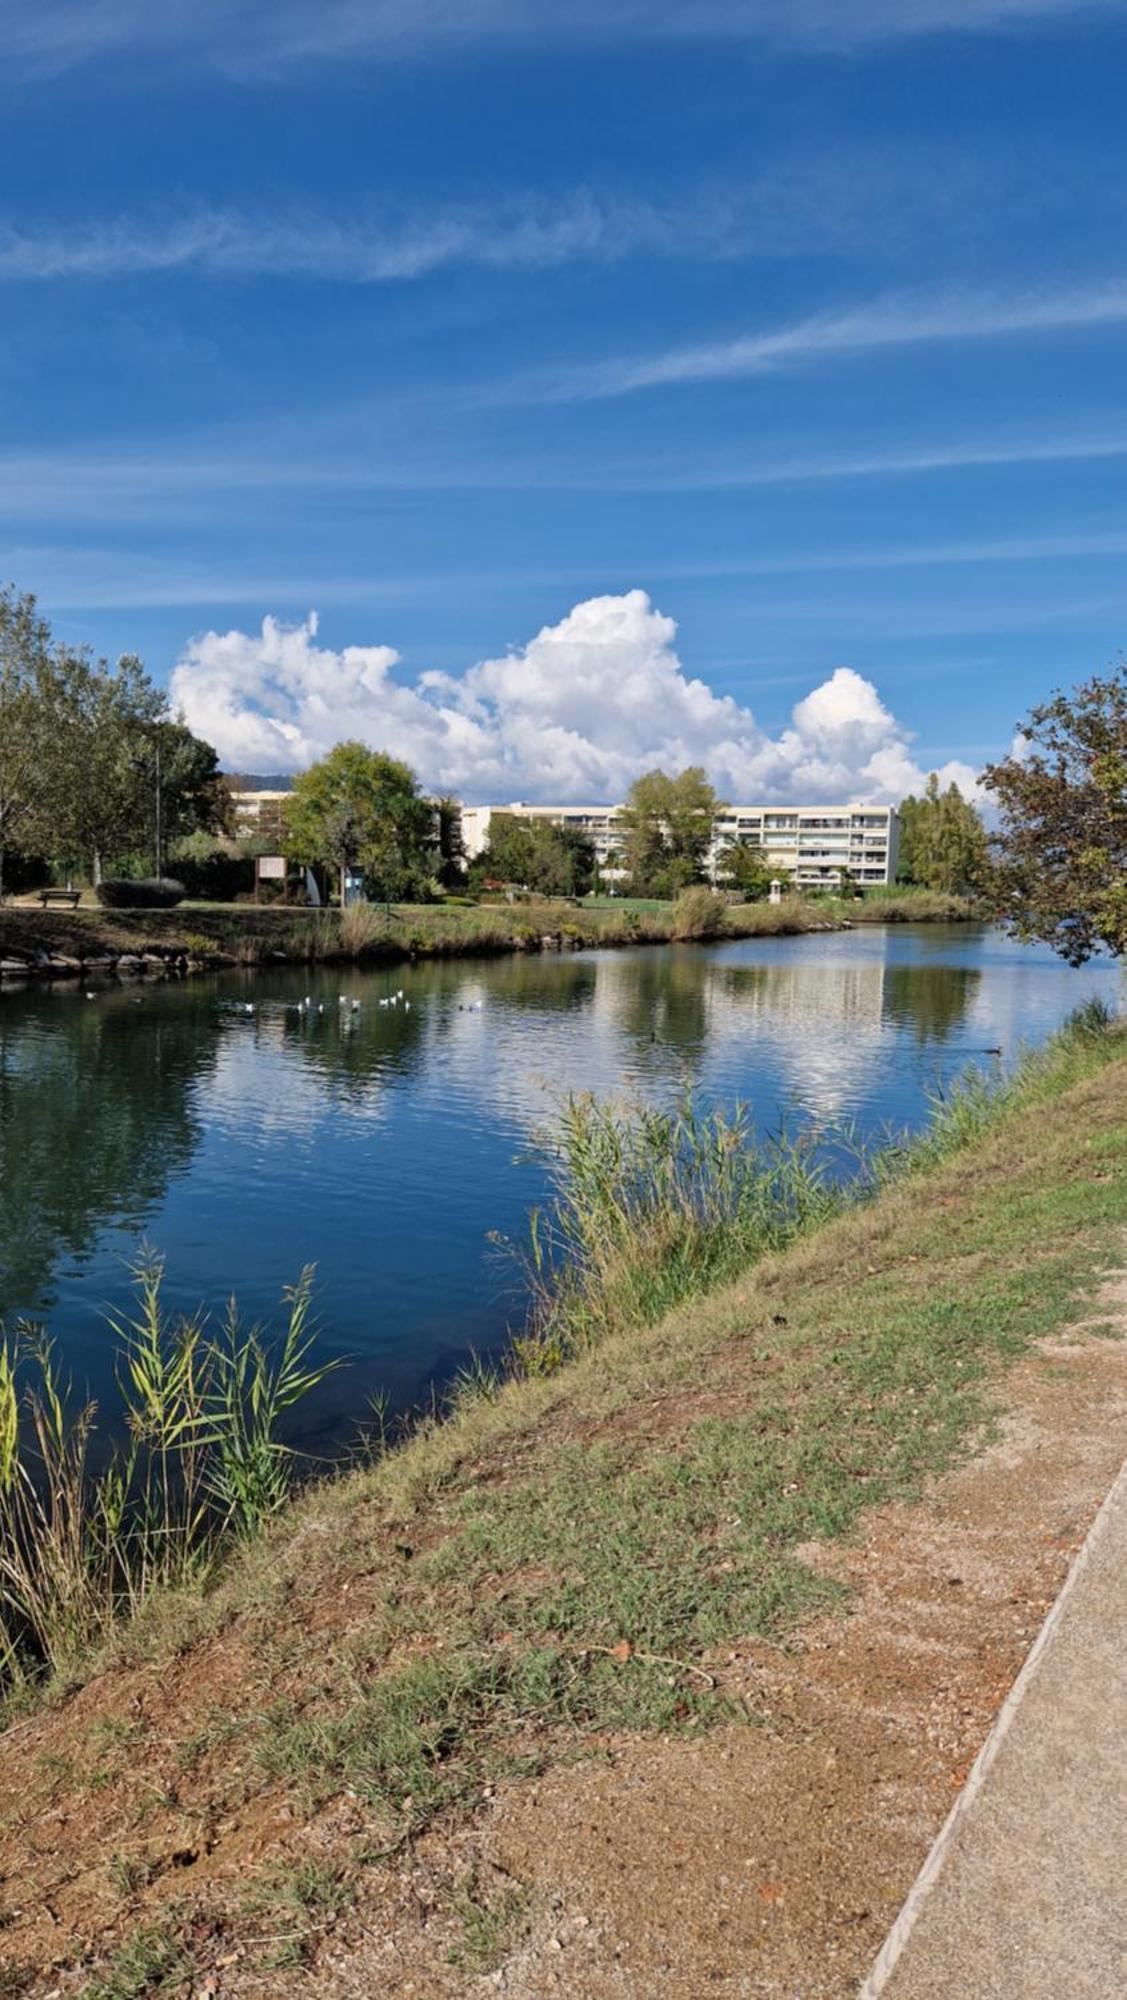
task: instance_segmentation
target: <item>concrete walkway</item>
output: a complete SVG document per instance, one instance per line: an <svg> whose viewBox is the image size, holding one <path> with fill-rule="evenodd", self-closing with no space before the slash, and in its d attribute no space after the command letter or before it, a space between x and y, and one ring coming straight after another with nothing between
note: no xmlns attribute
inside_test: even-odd
<svg viewBox="0 0 1127 2000"><path fill-rule="evenodd" d="M861 1993L861 2000L1098 2000L1124 2000L1127 1995L1127 1467L1123 1468L963 1790Z"/></svg>

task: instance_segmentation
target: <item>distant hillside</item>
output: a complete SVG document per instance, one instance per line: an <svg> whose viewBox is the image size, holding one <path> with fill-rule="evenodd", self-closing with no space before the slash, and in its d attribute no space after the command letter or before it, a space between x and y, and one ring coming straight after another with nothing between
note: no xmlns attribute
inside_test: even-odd
<svg viewBox="0 0 1127 2000"><path fill-rule="evenodd" d="M232 791L239 792L276 791L287 792L291 790L293 781L292 774L283 773L265 774L241 773L224 773L226 781Z"/></svg>

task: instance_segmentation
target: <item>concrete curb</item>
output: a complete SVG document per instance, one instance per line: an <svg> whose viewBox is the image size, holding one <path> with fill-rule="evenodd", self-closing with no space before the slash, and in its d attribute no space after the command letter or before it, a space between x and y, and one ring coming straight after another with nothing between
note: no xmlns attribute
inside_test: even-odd
<svg viewBox="0 0 1127 2000"><path fill-rule="evenodd" d="M965 1784L934 1843L899 1914L887 1936L874 1965L859 1990L857 2000L880 2000L933 1890L937 1884L955 1836L970 1813L1058 1629L1076 1585L1083 1576L1108 1529L1121 1497L1127 1498L1127 1464L1126 1460L1104 1501L969 1774Z"/></svg>

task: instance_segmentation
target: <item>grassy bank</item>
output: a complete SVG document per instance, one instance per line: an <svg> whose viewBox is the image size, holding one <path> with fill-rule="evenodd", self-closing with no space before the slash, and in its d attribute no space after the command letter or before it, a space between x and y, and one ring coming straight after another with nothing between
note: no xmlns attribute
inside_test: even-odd
<svg viewBox="0 0 1127 2000"><path fill-rule="evenodd" d="M1074 1318L1103 1271L1120 1262L1127 1211L1127 1045L1092 1023L1063 1037L1001 1094L975 1087L953 1100L927 1141L865 1206L799 1222L797 1239L702 1294L692 1266L673 1312L619 1302L598 1327L591 1293L585 1337L552 1373L466 1384L448 1421L428 1425L400 1449L309 1494L233 1561L218 1589L158 1594L109 1655L4 1743L10 1802L0 1832L0 1878L23 1879L17 1910L0 1909L0 1960L28 1990L62 1956L104 1960L100 1980L81 1989L121 2000L284 1933L307 1958L408 1851L423 1827L454 1824L494 1791L642 1732L693 1733L745 1713L726 1688L727 1648L754 1635L778 1643L815 1610L849 1609L803 1552L810 1541L846 1536L873 1505L913 1496L982 1437L1005 1397L1006 1370L1034 1341ZM207 1840L208 1865L198 1890L170 1859ZM28 1913L50 1883L54 1928Z"/></svg>
<svg viewBox="0 0 1127 2000"><path fill-rule="evenodd" d="M33 960L39 954L78 961L149 951L201 963L269 964L343 960L393 962L409 958L485 955L558 946L563 949L667 942L676 935L673 904L548 902L505 905L399 905L389 913L369 906L347 912L187 903L172 911L110 911L91 906L74 911L41 910L37 904L8 905L0 910L0 957ZM786 899L781 905L753 904L727 908L720 934L730 936L792 935L839 929L847 924L966 920L978 914L967 901L919 890L851 901Z"/></svg>

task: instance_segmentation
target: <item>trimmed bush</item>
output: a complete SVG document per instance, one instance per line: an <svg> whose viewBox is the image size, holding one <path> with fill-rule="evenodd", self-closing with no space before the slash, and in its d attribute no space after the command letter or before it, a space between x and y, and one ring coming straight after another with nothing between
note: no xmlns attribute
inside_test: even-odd
<svg viewBox="0 0 1127 2000"><path fill-rule="evenodd" d="M170 857L176 872L176 879L183 884L183 893L192 900L232 903L244 895L254 895L254 859L249 856L230 852L217 845L209 852L179 852ZM265 885L280 890L281 885Z"/></svg>
<svg viewBox="0 0 1127 2000"><path fill-rule="evenodd" d="M96 892L99 902L105 907L116 909L141 908L173 908L183 900L186 890L181 882L168 878L132 879L119 877L106 879L98 887Z"/></svg>

